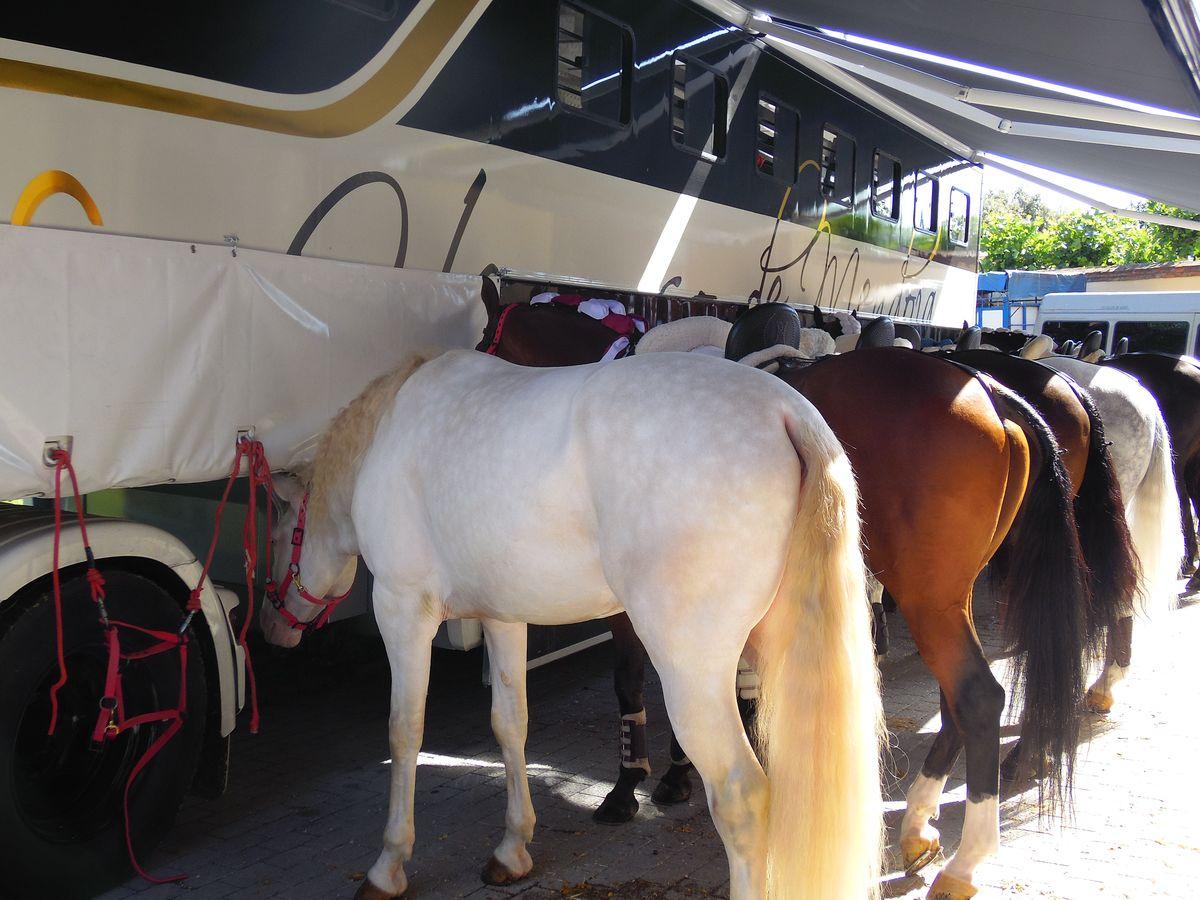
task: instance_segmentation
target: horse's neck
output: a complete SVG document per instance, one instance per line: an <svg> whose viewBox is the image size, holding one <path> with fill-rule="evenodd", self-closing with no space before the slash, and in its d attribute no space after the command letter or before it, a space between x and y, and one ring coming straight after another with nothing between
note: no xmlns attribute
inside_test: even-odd
<svg viewBox="0 0 1200 900"><path fill-rule="evenodd" d="M314 496L315 503L310 500L306 530L310 537L329 547L333 554L358 554L358 542L353 523L352 508L354 490L360 466L341 472L336 481L323 485L320 497Z"/></svg>

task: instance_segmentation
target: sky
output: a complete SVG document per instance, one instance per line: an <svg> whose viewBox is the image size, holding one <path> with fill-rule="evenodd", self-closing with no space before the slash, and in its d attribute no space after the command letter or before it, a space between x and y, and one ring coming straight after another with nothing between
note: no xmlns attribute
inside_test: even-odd
<svg viewBox="0 0 1200 900"><path fill-rule="evenodd" d="M1012 191L1018 188L1040 195L1046 204L1054 209L1063 210L1086 209L1087 205L1043 186L1017 177L985 164L983 177L985 194L996 191ZM1128 208L1140 201L1139 197L1079 179L1024 164L1013 163L1013 167L1024 168L1045 179L1060 183L1080 193L1122 208Z"/></svg>

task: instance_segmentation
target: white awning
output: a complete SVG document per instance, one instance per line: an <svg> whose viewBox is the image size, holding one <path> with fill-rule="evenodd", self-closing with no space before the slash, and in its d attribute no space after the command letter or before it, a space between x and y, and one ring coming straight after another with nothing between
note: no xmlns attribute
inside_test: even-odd
<svg viewBox="0 0 1200 900"><path fill-rule="evenodd" d="M1196 0L1027 0L1017 4L984 0L911 0L887 5L869 0L768 0L752 5L721 0L703 0L703 5L846 91L969 159L984 163L995 157L1026 163L1192 210L1200 210L1200 26Z"/></svg>

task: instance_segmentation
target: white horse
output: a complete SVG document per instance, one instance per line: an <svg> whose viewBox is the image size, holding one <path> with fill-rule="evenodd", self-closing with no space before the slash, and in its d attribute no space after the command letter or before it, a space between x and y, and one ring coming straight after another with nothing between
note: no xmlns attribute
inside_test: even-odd
<svg viewBox="0 0 1200 900"><path fill-rule="evenodd" d="M505 834L483 874L490 883L508 883L529 874L534 817L526 776L526 623L561 624L627 612L661 676L669 713L682 745L700 773L729 862L731 899L876 897L882 853L882 806L878 764L882 716L867 613L854 479L841 446L813 407L788 385L742 365L695 355L654 354L613 364L553 369L522 368L480 353L456 351L378 379L335 419L321 444L311 474L299 589L316 599L347 589L359 553L374 574L374 610L391 661L391 795L383 849L356 896L373 900L402 895L414 840L413 799L433 636L444 619L472 616L483 621L492 669L492 724L504 758L509 798ZM765 774L741 728L734 688L740 654L749 640L762 676L761 734L767 755ZM270 604L263 604L262 624L269 641L294 646L300 636ZM297 593L296 578L282 601L290 617L309 622L322 610ZM295 503L276 535L284 541L296 522Z"/></svg>
<svg viewBox="0 0 1200 900"><path fill-rule="evenodd" d="M1090 393L1100 414L1123 499L1132 541L1143 571L1136 600L1138 611L1152 615L1170 607L1176 594L1175 585L1184 547L1172 466L1172 452L1166 426L1156 400L1132 375L1070 357L1051 355L1038 360L1075 379ZM1088 690L1088 704L1104 713L1112 708L1114 688L1128 673L1132 618L1121 625L1128 630L1114 643L1114 636L1109 634L1109 650L1103 672Z"/></svg>

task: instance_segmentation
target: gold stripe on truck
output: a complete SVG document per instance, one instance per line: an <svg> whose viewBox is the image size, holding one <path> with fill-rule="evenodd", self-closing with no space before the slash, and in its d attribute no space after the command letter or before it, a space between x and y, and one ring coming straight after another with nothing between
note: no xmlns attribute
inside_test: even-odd
<svg viewBox="0 0 1200 900"><path fill-rule="evenodd" d="M475 7L477 0L436 0L377 73L345 97L319 108L303 110L283 110L209 97L205 95L96 74L22 61L0 59L0 86L111 103L188 116L296 136L329 138L350 135L375 123L397 106L415 87Z"/></svg>

